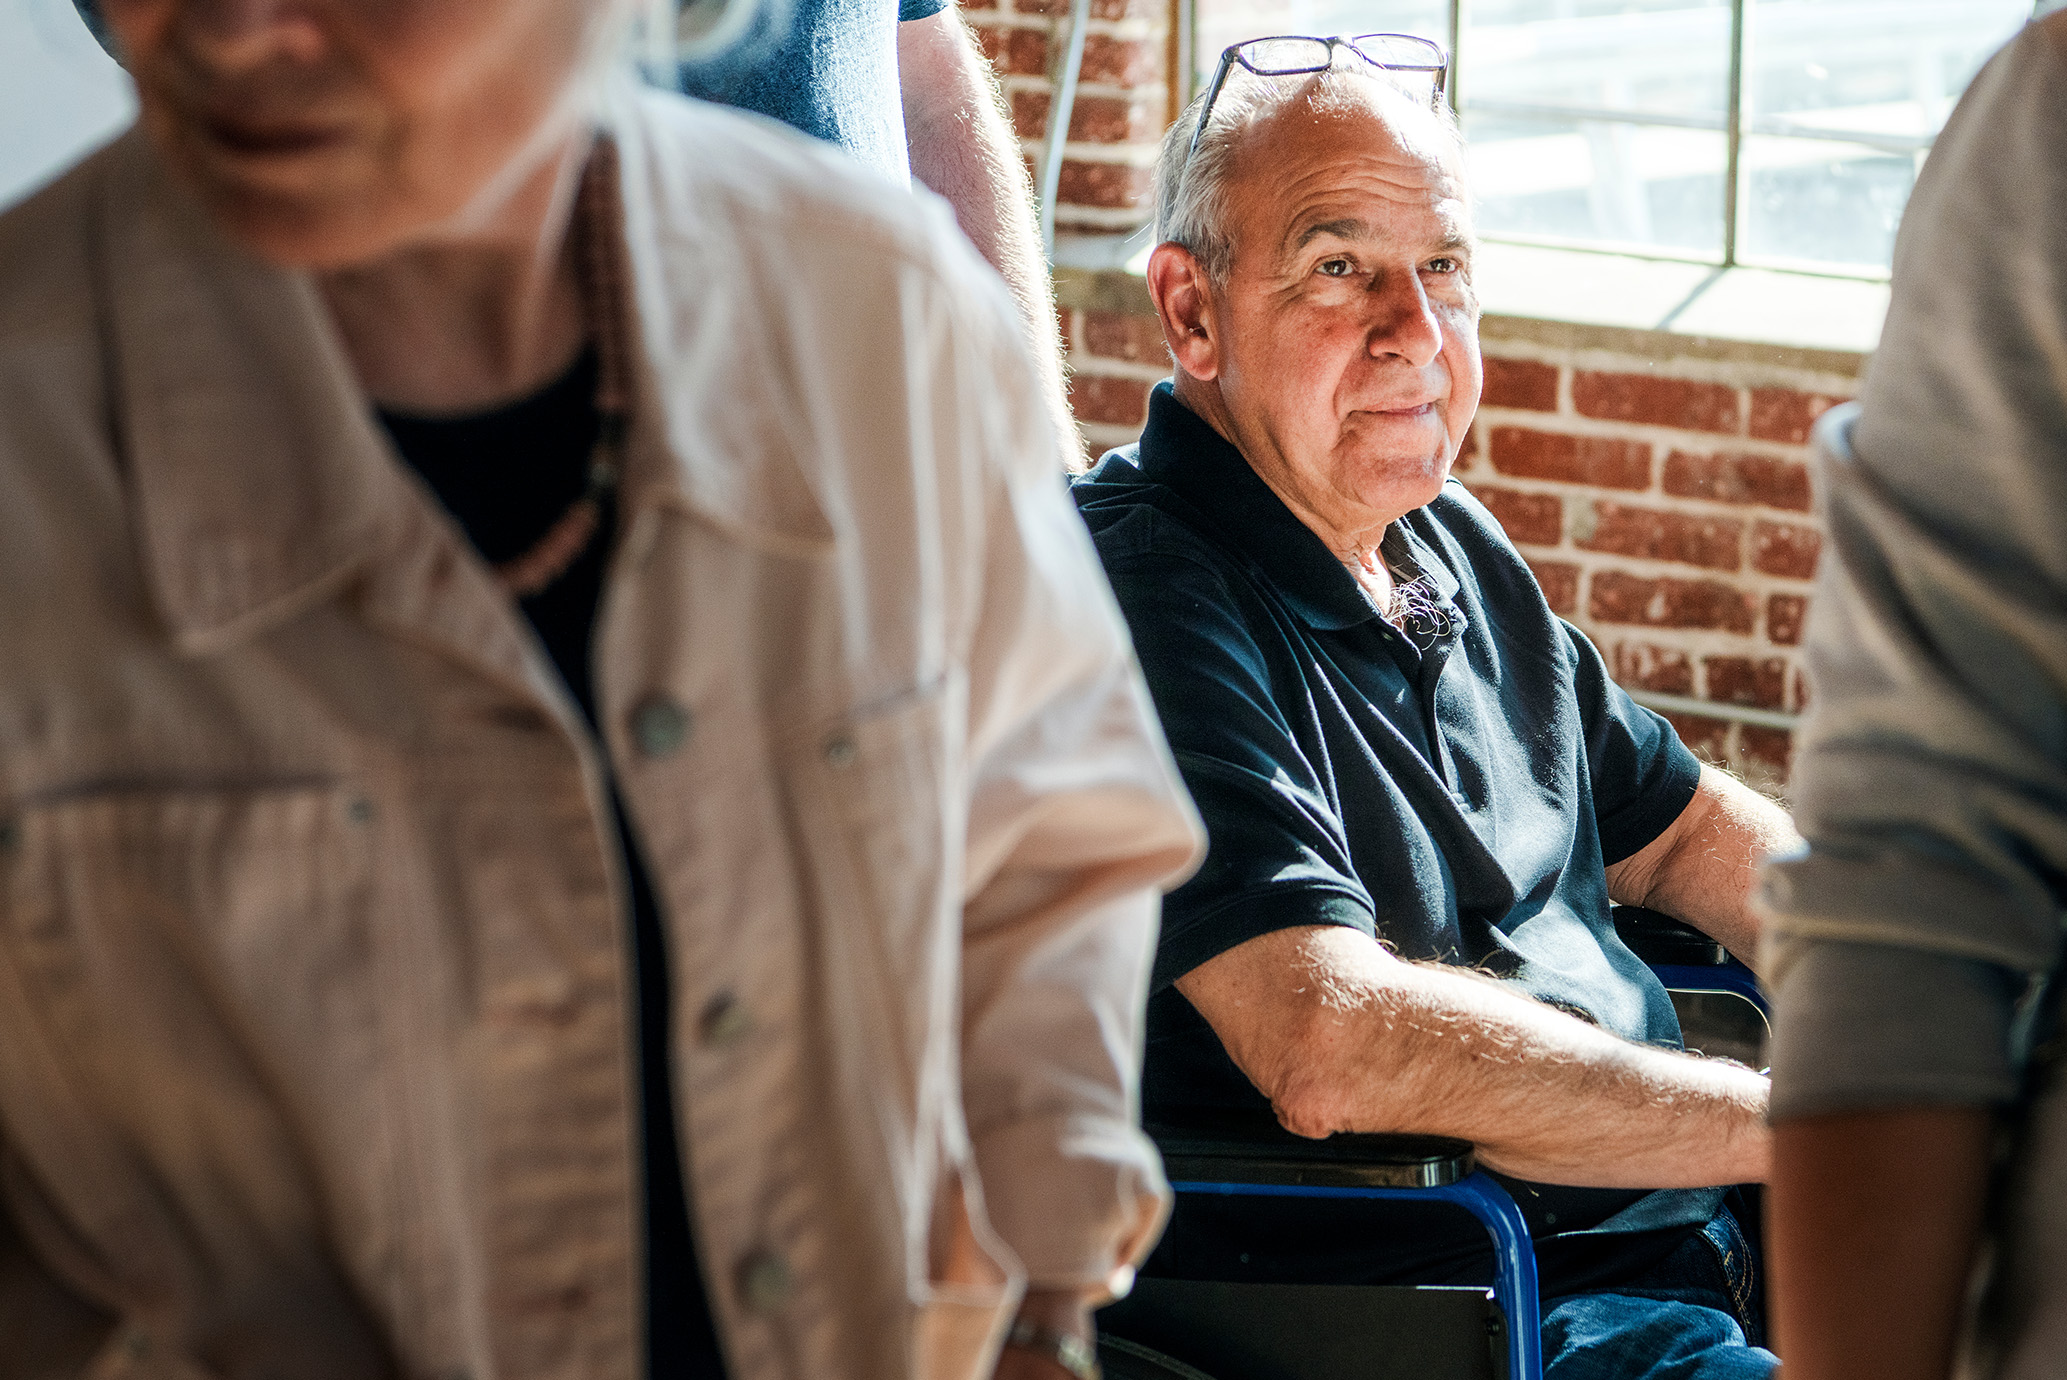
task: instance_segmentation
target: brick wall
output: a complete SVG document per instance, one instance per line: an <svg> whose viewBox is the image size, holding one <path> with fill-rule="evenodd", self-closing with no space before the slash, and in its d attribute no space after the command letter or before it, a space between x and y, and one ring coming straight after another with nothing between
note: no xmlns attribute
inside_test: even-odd
<svg viewBox="0 0 2067 1380"><path fill-rule="evenodd" d="M1863 357L1700 340L1664 334L1489 317L1483 326L1486 392L1457 473L1497 516L1532 565L1554 607L1593 637L1620 683L1640 692L1788 716L1807 702L1798 646L1823 533L1814 514L1807 430L1821 410L1854 392ZM1148 388L1168 372L1167 354L1139 283L1119 274L1064 273L1057 280L1078 410L1094 454L1139 434ZM1690 745L1768 791L1783 787L1791 744L1789 728L1675 708L1667 712Z"/></svg>
<svg viewBox="0 0 2067 1380"><path fill-rule="evenodd" d="M1170 0L1092 0L1080 80L1056 198L1058 232L1111 234L1132 231L1150 215L1152 165L1160 135L1177 112L1169 110ZM1044 149L1053 84L1058 80L1067 37L1069 0L967 0L961 10L998 74L1031 171Z"/></svg>

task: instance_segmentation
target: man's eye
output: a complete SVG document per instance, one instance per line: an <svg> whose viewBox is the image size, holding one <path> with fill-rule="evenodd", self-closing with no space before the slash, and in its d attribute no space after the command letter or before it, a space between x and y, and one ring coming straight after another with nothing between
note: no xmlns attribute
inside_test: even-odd
<svg viewBox="0 0 2067 1380"><path fill-rule="evenodd" d="M1447 275L1459 272L1462 265L1458 259L1451 257L1440 257L1430 260L1425 267L1428 272Z"/></svg>
<svg viewBox="0 0 2067 1380"><path fill-rule="evenodd" d="M1334 277L1347 277L1354 271L1354 264L1345 258L1331 258L1320 263L1318 270L1322 275Z"/></svg>

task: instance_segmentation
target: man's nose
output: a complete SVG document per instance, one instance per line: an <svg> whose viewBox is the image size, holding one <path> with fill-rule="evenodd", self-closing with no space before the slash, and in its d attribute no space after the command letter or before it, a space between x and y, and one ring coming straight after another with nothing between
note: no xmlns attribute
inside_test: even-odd
<svg viewBox="0 0 2067 1380"><path fill-rule="evenodd" d="M321 0L180 0L174 22L177 41L193 57L219 71L235 73L282 60L295 63L313 63L322 56L327 42L320 20Z"/></svg>
<svg viewBox="0 0 2067 1380"><path fill-rule="evenodd" d="M1418 369L1436 359L1442 349L1442 326L1417 270L1382 273L1370 289L1372 320L1367 348L1374 357L1396 356Z"/></svg>

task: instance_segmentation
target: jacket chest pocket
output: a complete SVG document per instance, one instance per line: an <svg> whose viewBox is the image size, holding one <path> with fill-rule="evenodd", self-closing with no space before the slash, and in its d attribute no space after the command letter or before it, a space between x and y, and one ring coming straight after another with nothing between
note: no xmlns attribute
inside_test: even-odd
<svg viewBox="0 0 2067 1380"><path fill-rule="evenodd" d="M0 1062L0 1121L87 1234L118 1203L131 1238L118 1244L135 1287L234 1294L268 1271L308 1266L325 1234L311 1176L356 1159L373 1175L380 1155L368 928L372 814L365 802L327 782L92 790L62 795L14 815L0 860L0 986L20 999L0 1002L0 1039L44 1055ZM64 1148L120 1145L124 1153L81 1157ZM207 1241L239 1219L266 1229Z"/></svg>

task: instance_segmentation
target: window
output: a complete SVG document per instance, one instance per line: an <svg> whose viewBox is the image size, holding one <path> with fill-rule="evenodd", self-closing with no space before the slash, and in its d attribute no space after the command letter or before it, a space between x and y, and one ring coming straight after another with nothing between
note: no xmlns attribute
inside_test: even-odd
<svg viewBox="0 0 2067 1380"><path fill-rule="evenodd" d="M1467 135L1481 232L1490 239L1596 248L1715 264L1791 268L1847 276L1886 277L1895 230L1917 170L1950 109L1980 66L2032 14L2032 0L1191 0L1194 83L1205 81L1224 46L1262 33L1404 31L1435 37L1454 49L1452 86Z"/></svg>

